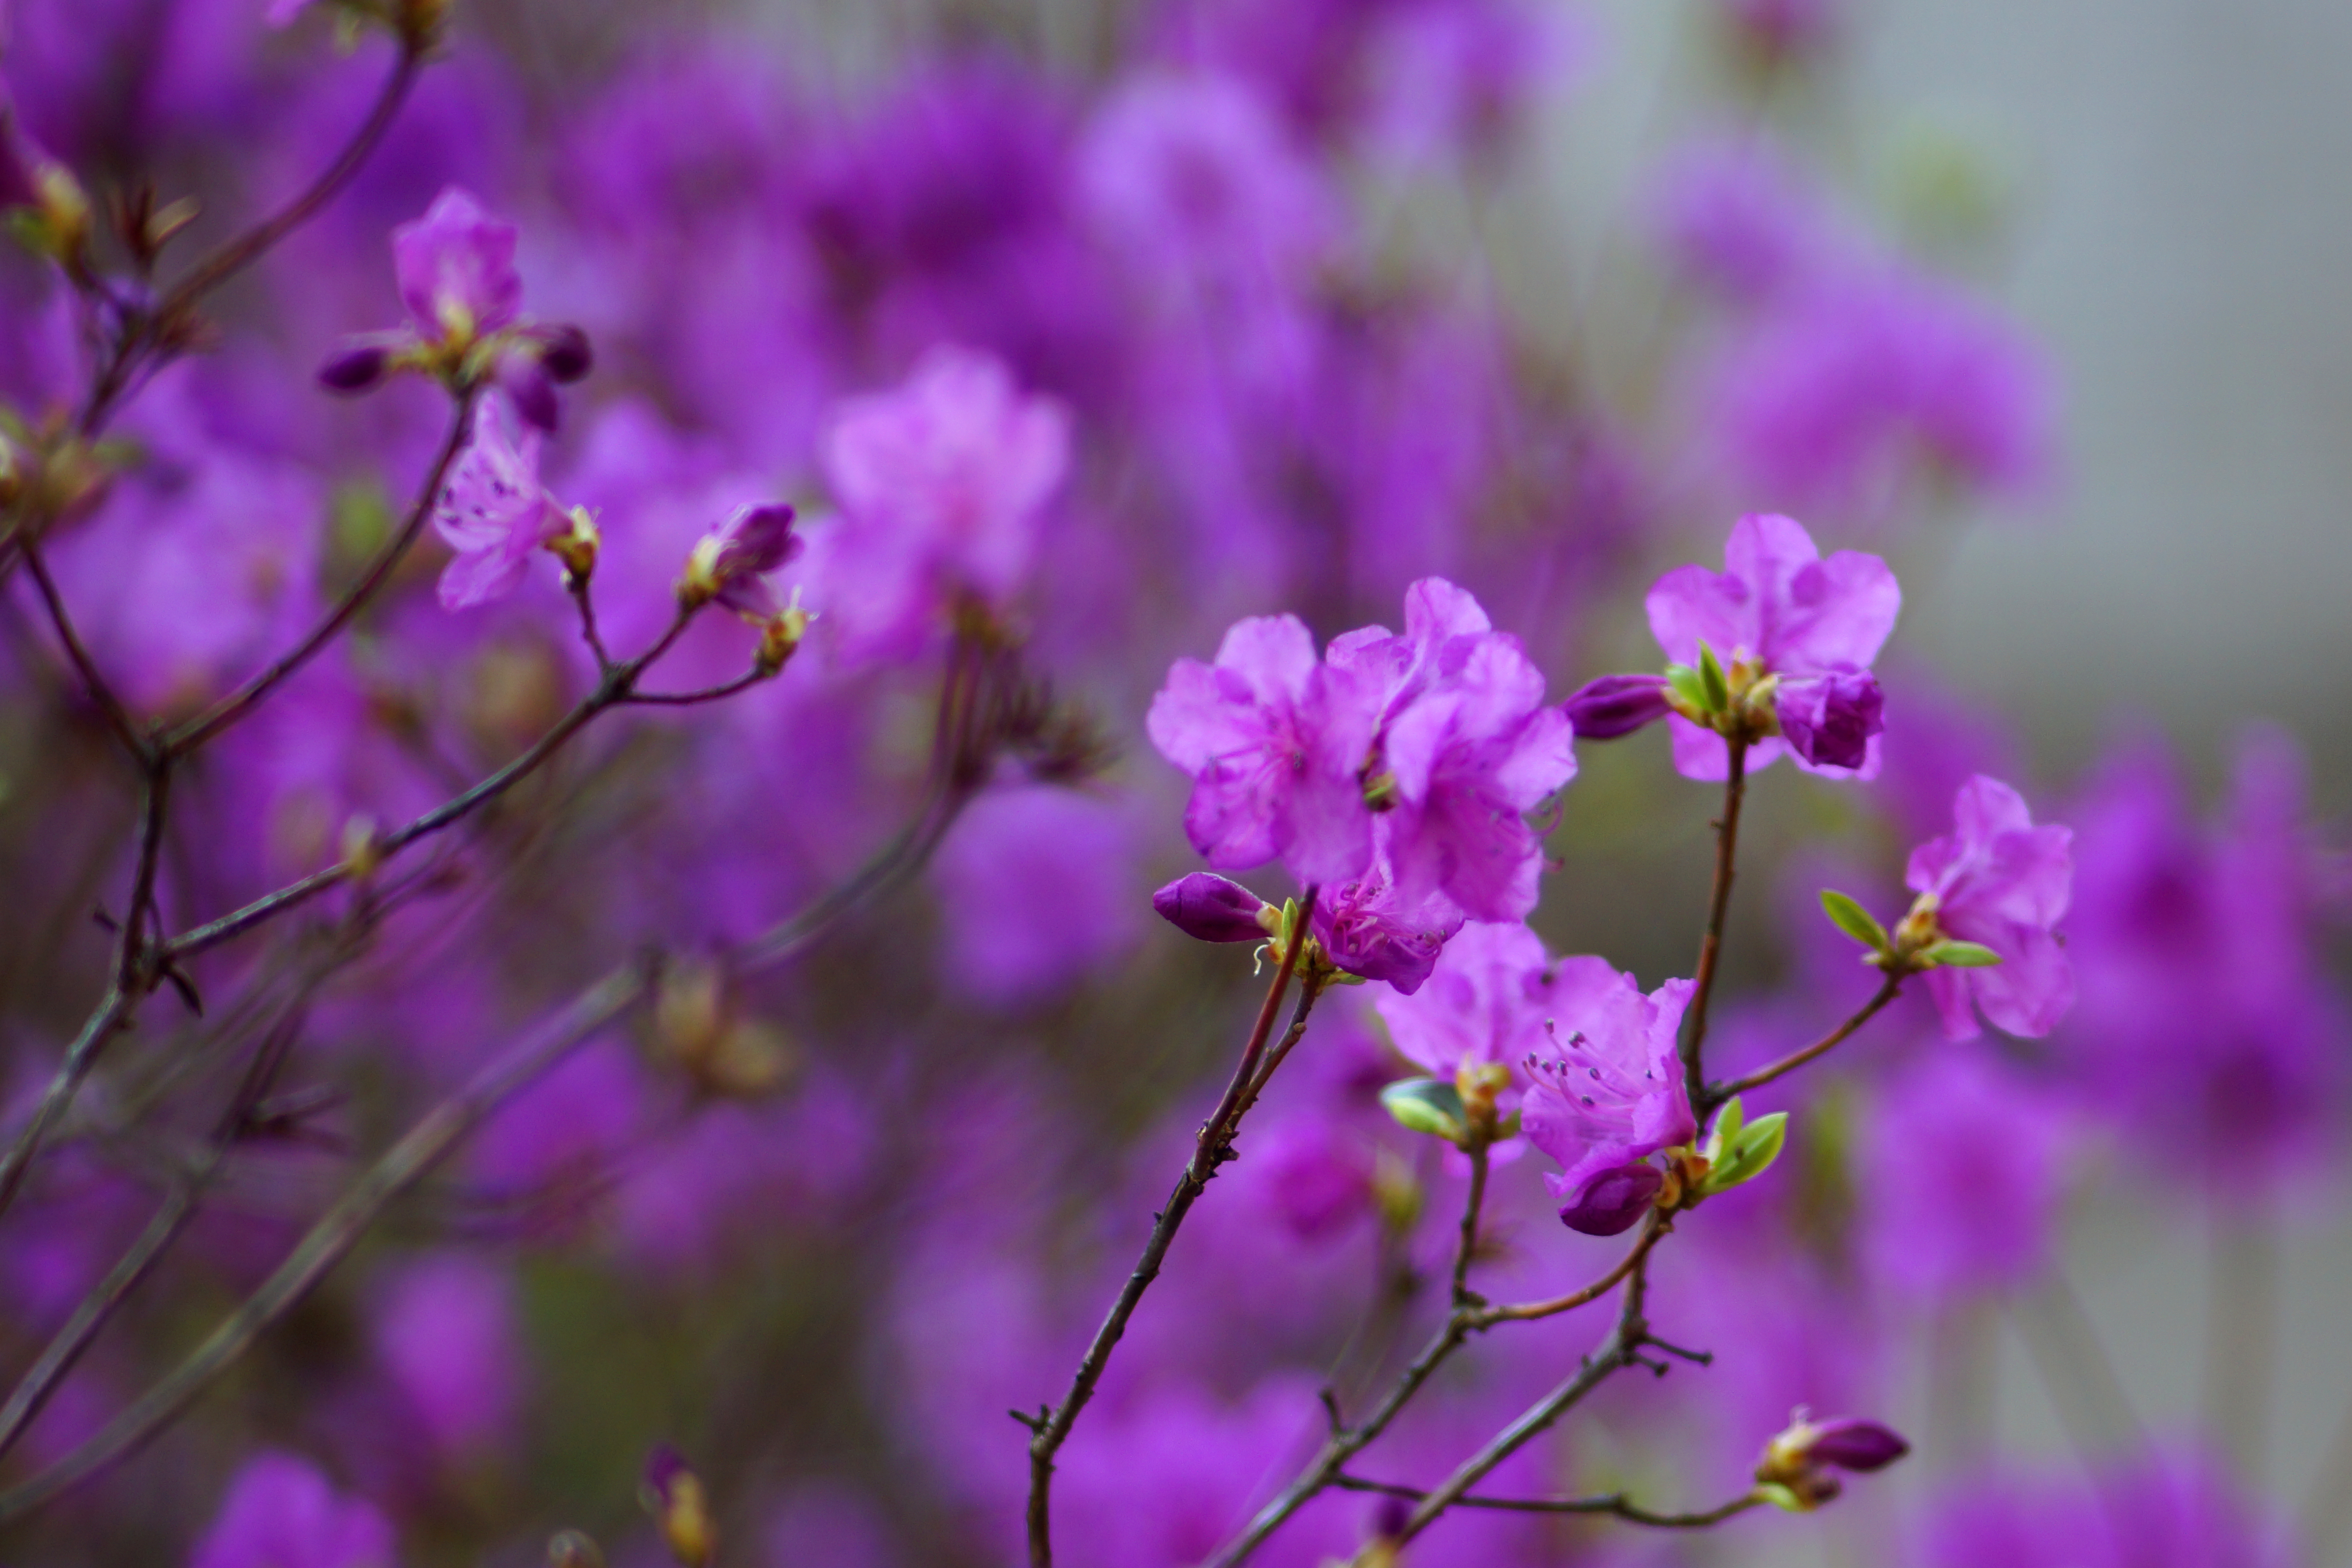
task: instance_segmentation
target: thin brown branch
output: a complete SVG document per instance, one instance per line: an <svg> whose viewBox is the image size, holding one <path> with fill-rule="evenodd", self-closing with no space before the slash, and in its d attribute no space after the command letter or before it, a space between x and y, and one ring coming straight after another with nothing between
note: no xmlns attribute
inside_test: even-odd
<svg viewBox="0 0 2352 1568"><path fill-rule="evenodd" d="M1890 972L1880 988L1863 1007L1817 1041L1753 1072L1705 1089L1693 1102L1703 1121L1713 1110L1735 1096L1766 1085L1813 1061L1854 1034L1895 998L1909 971L1898 970Z"/></svg>
<svg viewBox="0 0 2352 1568"><path fill-rule="evenodd" d="M150 355L170 348L188 329L194 307L207 295L265 255L330 202L373 154L408 96L423 67L429 40L423 37L404 37L398 58L362 124L320 175L279 210L234 237L190 268L152 310L127 325L92 384L76 426L85 439L97 436Z"/></svg>
<svg viewBox="0 0 2352 1568"><path fill-rule="evenodd" d="M1735 873L1738 826L1744 799L1748 742L1737 737L1727 739L1727 769L1722 814L1716 825L1717 850L1706 920L1695 976L1695 989L1684 1019L1680 1048L1688 1099L1695 1112L1702 1103L1706 1090L1703 1049Z"/></svg>
<svg viewBox="0 0 2352 1568"><path fill-rule="evenodd" d="M133 1454L151 1441L247 1351L258 1337L300 1302L351 1250L388 1205L424 1178L451 1148L517 1089L637 1003L651 987L651 966L636 963L606 977L490 1063L466 1087L427 1114L330 1209L257 1291L153 1388L69 1454L5 1492L0 1492L0 1523L23 1517Z"/></svg>
<svg viewBox="0 0 2352 1568"><path fill-rule="evenodd" d="M19 554L37 590L52 628L83 687L126 752L144 769L152 756L152 743L140 732L130 712L99 668L79 633L39 547L30 537L19 535Z"/></svg>
<svg viewBox="0 0 2352 1568"><path fill-rule="evenodd" d="M1671 1222L1662 1211L1653 1209L1641 1237L1611 1270L1591 1284L1559 1297L1539 1301L1484 1308L1471 1315L1469 1327L1481 1331L1501 1322L1536 1321L1577 1309L1600 1299L1641 1268L1650 1252L1671 1230Z"/></svg>
<svg viewBox="0 0 2352 1568"><path fill-rule="evenodd" d="M457 397L450 428L402 525L317 626L292 648L197 716L166 734L162 743L165 756L181 756L194 751L250 714L284 682L324 649L375 596L415 543L433 511L448 472L465 444L478 395L471 389Z"/></svg>
<svg viewBox="0 0 2352 1568"><path fill-rule="evenodd" d="M1576 1499L1528 1500L1465 1496L1455 1500L1454 1507L1557 1515L1601 1515L1652 1528L1680 1530L1710 1528L1761 1504L1768 1500L1753 1491L1711 1510L1697 1512L1661 1513L1639 1507L1621 1492ZM1429 1493L1418 1489L1342 1475L1331 1484L1340 1489L1392 1497L1415 1503L1425 1500Z"/></svg>
<svg viewBox="0 0 2352 1568"><path fill-rule="evenodd" d="M1160 1272L1169 1248L1188 1213L1223 1163L1234 1157L1231 1142L1253 1088L1284 996L1308 941L1307 931L1319 889L1310 887L1300 902L1292 935L1264 1000L1240 1060L1215 1110L1198 1131L1196 1144L1135 1266L1086 1352L1062 1403L1036 1420L1030 1447L1031 1476L1026 1518L1031 1568L1051 1568L1050 1490L1055 1458L1096 1388L1137 1306Z"/></svg>

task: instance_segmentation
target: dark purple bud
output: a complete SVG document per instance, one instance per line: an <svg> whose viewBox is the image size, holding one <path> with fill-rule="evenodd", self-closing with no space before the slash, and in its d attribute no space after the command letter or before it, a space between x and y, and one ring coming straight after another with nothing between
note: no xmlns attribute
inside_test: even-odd
<svg viewBox="0 0 2352 1568"><path fill-rule="evenodd" d="M1393 1496L1384 1496L1375 1509L1373 1530L1375 1538L1383 1542L1402 1542L1412 1510L1404 1499Z"/></svg>
<svg viewBox="0 0 2352 1568"><path fill-rule="evenodd" d="M1616 1236L1633 1226L1651 1207L1664 1178L1661 1170L1646 1163L1635 1163L1602 1173L1587 1184L1580 1194L1559 1211L1562 1222L1572 1230L1593 1236Z"/></svg>
<svg viewBox="0 0 2352 1568"><path fill-rule="evenodd" d="M341 346L318 368L317 380L329 390L347 395L366 392L382 383L386 374L391 355L389 348L383 342L355 340Z"/></svg>
<svg viewBox="0 0 2352 1568"><path fill-rule="evenodd" d="M1883 691L1869 671L1847 671L1781 681L1774 702L1781 733L1799 755L1812 764L1852 769L1864 764L1869 739L1883 731Z"/></svg>
<svg viewBox="0 0 2352 1568"><path fill-rule="evenodd" d="M1807 1457L1814 1462L1831 1465L1851 1471L1867 1473L1882 1468L1909 1453L1909 1445L1903 1437L1881 1423L1857 1418L1842 1418L1819 1424L1807 1448Z"/></svg>
<svg viewBox="0 0 2352 1568"><path fill-rule="evenodd" d="M1665 717L1670 710L1667 700L1668 683L1663 675L1621 674L1601 677L1573 692L1563 706L1577 739L1601 741L1620 738Z"/></svg>
<svg viewBox="0 0 2352 1568"><path fill-rule="evenodd" d="M585 377L594 365L590 339L579 326L566 323L531 328L530 334L536 358L558 384L570 384Z"/></svg>
<svg viewBox="0 0 2352 1568"><path fill-rule="evenodd" d="M530 426L551 434L559 429L562 413L553 380L537 356L510 353L500 359L497 373L498 384L507 393L519 416Z"/></svg>
<svg viewBox="0 0 2352 1568"><path fill-rule="evenodd" d="M1269 933L1260 915L1271 907L1247 889L1213 873L1196 872L1177 879L1155 892L1152 901L1155 911L1187 935L1210 942L1263 942Z"/></svg>
<svg viewBox="0 0 2352 1568"><path fill-rule="evenodd" d="M720 534L727 542L721 556L721 574L728 576L773 572L797 555L801 543L793 531L796 517L795 508L782 502L740 506L721 526Z"/></svg>

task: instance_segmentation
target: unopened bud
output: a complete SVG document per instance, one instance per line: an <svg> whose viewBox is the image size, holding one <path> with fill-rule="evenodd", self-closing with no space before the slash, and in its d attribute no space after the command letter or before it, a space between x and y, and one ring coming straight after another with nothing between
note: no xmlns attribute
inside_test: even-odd
<svg viewBox="0 0 2352 1568"><path fill-rule="evenodd" d="M761 624L761 644L755 657L755 665L761 676L774 676L788 662L803 639L814 616L800 605L799 590L795 588L793 600L785 608Z"/></svg>
<svg viewBox="0 0 2352 1568"><path fill-rule="evenodd" d="M1239 884L1213 873L1194 872L1170 883L1154 893L1151 904L1158 914L1189 936L1208 942L1257 942L1276 932L1280 911Z"/></svg>
<svg viewBox="0 0 2352 1568"><path fill-rule="evenodd" d="M583 330L576 325L562 323L532 327L524 334L537 361L557 384L570 384L585 377L593 367L593 354L590 341Z"/></svg>
<svg viewBox="0 0 2352 1568"><path fill-rule="evenodd" d="M1795 1511L1808 1511L1839 1496L1843 1485L1825 1466L1862 1474L1879 1470L1907 1454L1909 1443L1881 1423L1849 1417L1816 1424L1801 1407L1792 1416L1790 1426L1769 1442L1754 1474L1762 1490L1777 1506Z"/></svg>
<svg viewBox="0 0 2352 1568"><path fill-rule="evenodd" d="M716 1533L707 1493L699 1478L688 1468L676 1450L666 1444L656 1447L648 1459L645 1479L645 1502L656 1519L668 1551L681 1568L707 1568L715 1554Z"/></svg>
<svg viewBox="0 0 2352 1568"><path fill-rule="evenodd" d="M1837 673L1780 681L1774 695L1774 710L1780 731L1798 755L1812 764L1857 769L1866 763L1868 741L1883 731L1884 696L1874 677L1867 671Z"/></svg>
<svg viewBox="0 0 2352 1568"><path fill-rule="evenodd" d="M1601 1173L1585 1183L1558 1212L1564 1226L1583 1235L1615 1236L1632 1227L1653 1207L1665 1180L1664 1173L1647 1163L1637 1163Z"/></svg>
<svg viewBox="0 0 2352 1568"><path fill-rule="evenodd" d="M1664 675L1621 674L1600 677L1572 693L1563 706L1577 740L1603 741L1620 738L1666 717L1672 707L1668 701L1669 683Z"/></svg>
<svg viewBox="0 0 2352 1568"><path fill-rule="evenodd" d="M549 542L548 548L560 558L573 583L585 583L593 573L601 548L601 534L593 517L584 506L574 506L569 514L571 528Z"/></svg>
<svg viewBox="0 0 2352 1568"><path fill-rule="evenodd" d="M553 379L536 355L511 352L499 357L495 376L525 425L551 435L561 427L562 407Z"/></svg>
<svg viewBox="0 0 2352 1568"><path fill-rule="evenodd" d="M353 340L339 347L320 365L316 374L318 381L329 390L348 395L369 391L386 379L393 353L388 344L378 341Z"/></svg>

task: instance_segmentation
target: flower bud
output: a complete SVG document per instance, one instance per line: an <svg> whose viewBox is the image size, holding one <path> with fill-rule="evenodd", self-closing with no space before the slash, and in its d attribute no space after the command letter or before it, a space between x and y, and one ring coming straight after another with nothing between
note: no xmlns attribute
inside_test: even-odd
<svg viewBox="0 0 2352 1568"><path fill-rule="evenodd" d="M1564 1226L1583 1235L1615 1236L1633 1226L1650 1209L1665 1181L1662 1172L1644 1162L1604 1173L1591 1181L1558 1213Z"/></svg>
<svg viewBox="0 0 2352 1568"><path fill-rule="evenodd" d="M797 586L790 605L761 624L761 644L755 655L755 666L762 676L772 676L780 671L796 651L814 616L801 606Z"/></svg>
<svg viewBox="0 0 2352 1568"><path fill-rule="evenodd" d="M562 412L553 379L537 355L511 352L499 356L495 374L498 384L504 390L523 423L534 428L552 435L560 428Z"/></svg>
<svg viewBox="0 0 2352 1568"><path fill-rule="evenodd" d="M1837 673L1780 680L1774 708L1781 733L1798 755L1812 764L1851 769L1862 767L1866 759L1868 740L1883 731L1883 693L1874 677L1867 671Z"/></svg>
<svg viewBox="0 0 2352 1568"><path fill-rule="evenodd" d="M316 379L330 391L349 395L369 391L383 382L388 374L392 354L389 345L379 340L353 339L338 347L319 367Z"/></svg>
<svg viewBox="0 0 2352 1568"><path fill-rule="evenodd" d="M583 379L593 367L593 355L590 341L583 329L572 323L534 326L524 334L537 361L557 384L569 384Z"/></svg>
<svg viewBox="0 0 2352 1568"><path fill-rule="evenodd" d="M1600 741L1617 739L1665 717L1671 710L1668 699L1669 683L1664 676L1635 674L1601 676L1569 696L1563 707L1576 739Z"/></svg>
<svg viewBox="0 0 2352 1568"><path fill-rule="evenodd" d="M667 1548L681 1568L708 1568L715 1554L716 1534L708 1495L698 1477L689 1470L675 1449L666 1444L657 1446L649 1457L645 1474L644 1501L655 1517Z"/></svg>
<svg viewBox="0 0 2352 1568"><path fill-rule="evenodd" d="M571 525L569 531L550 540L546 547L559 557L570 576L576 583L583 583L593 574L601 549L601 533L592 513L583 506L574 506L568 514Z"/></svg>
<svg viewBox="0 0 2352 1568"><path fill-rule="evenodd" d="M1812 1460L1858 1473L1872 1473L1907 1455L1910 1447L1906 1439L1881 1423L1847 1416L1815 1426L1809 1451Z"/></svg>
<svg viewBox="0 0 2352 1568"><path fill-rule="evenodd" d="M1775 1504L1795 1511L1808 1511L1839 1496L1843 1485L1823 1467L1833 1467L1859 1473L1874 1472L1907 1454L1910 1446L1900 1436L1880 1423L1849 1417L1815 1424L1801 1407L1793 1415L1790 1426L1769 1442L1754 1475Z"/></svg>
<svg viewBox="0 0 2352 1568"><path fill-rule="evenodd" d="M1279 911L1245 888L1214 873L1195 872L1167 884L1153 894L1152 904L1156 913L1193 939L1212 942L1254 942L1263 941L1275 931Z"/></svg>
<svg viewBox="0 0 2352 1568"><path fill-rule="evenodd" d="M796 511L787 503L739 506L721 525L698 542L676 589L679 604L692 609L716 599L739 614L763 621L779 613L775 592L764 577L798 555L803 542L793 531Z"/></svg>

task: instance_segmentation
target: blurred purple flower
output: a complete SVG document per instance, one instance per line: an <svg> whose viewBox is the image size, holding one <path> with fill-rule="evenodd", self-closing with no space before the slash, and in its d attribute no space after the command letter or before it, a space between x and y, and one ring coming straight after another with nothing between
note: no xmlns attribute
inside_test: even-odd
<svg viewBox="0 0 2352 1568"><path fill-rule="evenodd" d="M1878 1086L1859 1124L1854 1169L1860 1252L1871 1274L1914 1304L1934 1307L2013 1289L2030 1281L2049 1257L2061 1197L2062 1154L2073 1139L2069 1121L2046 1096L1980 1051L1925 1054Z"/></svg>
<svg viewBox="0 0 2352 1568"><path fill-rule="evenodd" d="M1839 231L1824 199L1771 139L1747 133L1705 138L1681 149L1660 170L1651 196L1652 224L1668 258L1681 272L1738 305L1760 305L1810 280L1853 246Z"/></svg>
<svg viewBox="0 0 2352 1568"><path fill-rule="evenodd" d="M513 266L518 236L515 226L491 217L467 191L453 185L441 192L423 218L395 227L392 237L398 292L420 331L429 338L485 336L513 322L520 308L521 284Z"/></svg>
<svg viewBox="0 0 2352 1568"><path fill-rule="evenodd" d="M517 446L491 402L477 405L470 442L457 458L437 499L433 519L436 530L457 552L439 577L438 596L445 610L456 611L506 598L520 585L532 553L571 527L564 512L539 479L541 436L527 429Z"/></svg>
<svg viewBox="0 0 2352 1568"><path fill-rule="evenodd" d="M2063 1563L2072 1568L2284 1568L2298 1560L2281 1524L2255 1510L2220 1465L2192 1453L2155 1453L2138 1459L2107 1460L2085 1481L2051 1480L2045 1470L1962 1477L1928 1511L1922 1526L1923 1560L1933 1568L2013 1568L2019 1563Z"/></svg>
<svg viewBox="0 0 2352 1568"><path fill-rule="evenodd" d="M220 1510L191 1556L192 1568L392 1568L395 1562L394 1534L385 1518L367 1501L338 1493L325 1476L304 1461L285 1454L264 1451L247 1461L233 1481Z"/></svg>
<svg viewBox="0 0 2352 1568"><path fill-rule="evenodd" d="M1875 683L1868 669L1893 628L1901 603L1900 586L1881 558L1842 551L1823 560L1804 527L1786 517L1753 513L1741 518L1729 537L1722 574L1693 563L1667 572L1650 590L1645 605L1654 634L1670 659L1696 667L1704 640L1725 664L1751 663L1790 692L1785 741L1766 739L1750 746L1748 771L1769 765L1786 748L1806 770L1867 778L1875 773L1875 747L1853 745L1856 735L1874 739L1880 725ZM1678 716L1672 717L1676 766L1687 778L1721 780L1727 770L1726 742Z"/></svg>
<svg viewBox="0 0 2352 1568"><path fill-rule="evenodd" d="M968 597L999 612L1023 584L1034 555L1045 506L1065 479L1071 458L1070 417L1060 403L1021 394L1005 365L986 355L951 347L931 351L897 390L851 398L836 410L823 447L823 467L844 512L827 609L876 644L897 644L936 625L949 608Z"/></svg>
<svg viewBox="0 0 2352 1568"><path fill-rule="evenodd" d="M1564 1167L1562 1173L1545 1177L1567 1224L1589 1234L1616 1234L1637 1221L1659 1184L1641 1173L1655 1152L1690 1142L1697 1133L1676 1051L1676 1033L1696 983L1673 979L1645 997L1634 979L1595 956L1560 960L1552 981L1551 1039L1522 1060L1531 1084L1522 1107L1522 1127L1530 1142Z"/></svg>
<svg viewBox="0 0 2352 1568"><path fill-rule="evenodd" d="M1967 1039L1978 1032L1975 1009L2005 1032L2027 1037L2046 1036L2073 1004L2075 982L2065 951L2051 928L2066 913L2073 885L2072 830L2063 826L2034 826L2024 800L2008 785L1979 774L1960 788L1954 804L1956 831L1915 848L1906 868L1906 884L1921 896L1914 910L1932 916L1937 928L1950 937L1988 946L2002 960L1990 968L1934 968L1925 978L1949 1037Z"/></svg>
<svg viewBox="0 0 2352 1568"><path fill-rule="evenodd" d="M2109 761L2076 808L2076 899L2068 921L2069 949L2082 993L2058 1058L2094 1106L2111 1114L2137 1152L2165 1175L2205 1184L2238 1202L2265 1187L2300 1185L2315 1163L2337 1148L2346 1087L2345 1011L2322 956L2316 847L2308 828L2301 755L2293 742L2276 731L2254 731L2241 743L2226 809L2214 826L2197 823L2169 756L2150 744L2127 749Z"/></svg>
<svg viewBox="0 0 2352 1568"><path fill-rule="evenodd" d="M971 804L938 853L932 870L945 921L944 966L949 978L964 993L992 1004L1008 1005L1047 998L1125 953L1140 935L1134 835L1124 806L1066 788L1024 784L984 794Z"/></svg>
<svg viewBox="0 0 2352 1568"><path fill-rule="evenodd" d="M523 1362L509 1280L503 1271L486 1260L449 1252L414 1262L378 1286L374 1346L377 1362L435 1450L446 1462L494 1455L512 1432L522 1396Z"/></svg>

